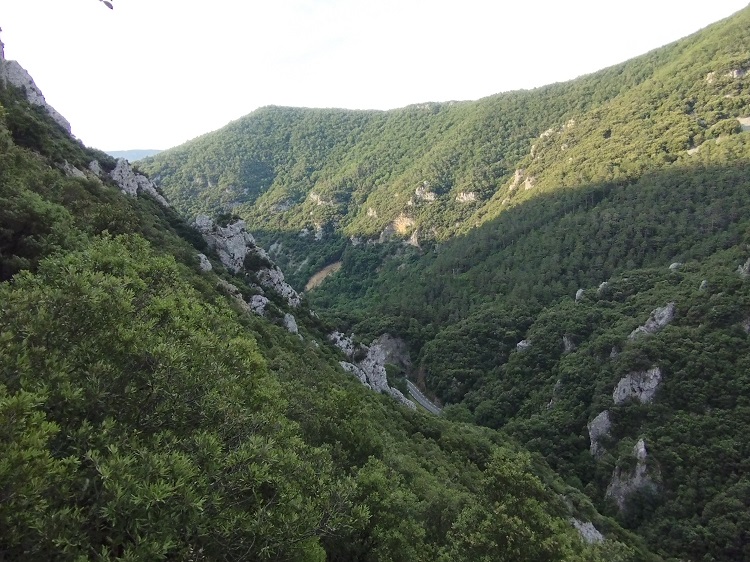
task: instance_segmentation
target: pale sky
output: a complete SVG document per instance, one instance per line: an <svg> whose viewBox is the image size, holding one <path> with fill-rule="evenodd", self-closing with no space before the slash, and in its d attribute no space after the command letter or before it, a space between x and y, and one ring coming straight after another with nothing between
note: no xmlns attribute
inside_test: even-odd
<svg viewBox="0 0 750 562"><path fill-rule="evenodd" d="M501 92L567 80L628 59L692 33L747 6L748 0L361 0L112 0L114 11L95 0L0 0L0 23L6 58L16 60L30 72L50 103L72 123L73 133L88 145L107 150L171 147L220 127L264 105L389 109L421 102L476 99Z"/></svg>

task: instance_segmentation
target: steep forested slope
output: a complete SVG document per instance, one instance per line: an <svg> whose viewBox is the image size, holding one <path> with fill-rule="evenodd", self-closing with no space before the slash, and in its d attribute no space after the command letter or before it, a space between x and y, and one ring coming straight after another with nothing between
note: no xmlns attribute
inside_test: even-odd
<svg viewBox="0 0 750 562"><path fill-rule="evenodd" d="M184 213L232 210L244 216L267 241L286 239L288 256L298 264L306 257L331 258L341 250L340 237L414 236L415 241L441 240L494 218L508 208L545 192L609 182L626 185L652 170L691 167L696 160L721 161L708 155L717 137L726 138L742 130L738 118L749 118L745 70L748 65L748 10L697 34L634 60L564 84L494 96L475 102L428 104L387 112L366 112L280 108L263 108L223 129L162 154L143 164ZM319 235L301 246L295 238L304 228Z"/></svg>
<svg viewBox="0 0 750 562"><path fill-rule="evenodd" d="M539 456L527 454L500 433L412 411L368 390L339 367L340 356L325 339L325 327L304 304L298 309L299 335L247 311L251 289L243 276L233 277L202 238L152 192L118 190L110 172L124 167L101 152L86 149L50 119L43 108L28 105L22 90L0 88L0 559L14 560L657 560L637 540L611 519L599 515L582 493L558 480ZM572 526L571 517L594 522L610 539L587 547ZM211 270L200 265L198 252L205 252L214 264Z"/></svg>
<svg viewBox="0 0 750 562"><path fill-rule="evenodd" d="M506 430L541 455L572 484L647 538L662 554L692 560L735 560L749 557L747 433L748 280L750 185L750 8L687 38L622 64L576 80L531 91L502 94L474 102L427 104L384 113L264 108L214 133L144 163L185 213L230 211L243 215L299 287L319 267L341 260L342 268L306 297L330 321L367 337L389 332L405 337L419 360L412 377L446 404L446 416ZM667 306L674 318L657 333L629 338L631 332ZM646 402L634 395L618 404L613 400L621 385L656 385Z"/></svg>

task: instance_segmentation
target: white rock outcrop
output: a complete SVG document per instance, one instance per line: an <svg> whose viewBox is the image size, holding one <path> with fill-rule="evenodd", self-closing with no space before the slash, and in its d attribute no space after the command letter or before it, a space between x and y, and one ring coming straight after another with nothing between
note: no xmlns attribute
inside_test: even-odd
<svg viewBox="0 0 750 562"><path fill-rule="evenodd" d="M341 367L346 371L356 376L359 380L361 384L368 388L372 388L367 380L367 376L363 370L355 364L343 361L340 362Z"/></svg>
<svg viewBox="0 0 750 562"><path fill-rule="evenodd" d="M654 309L645 324L633 330L629 336L631 340L644 335L650 335L660 331L673 321L675 315L676 305L673 301L664 306Z"/></svg>
<svg viewBox="0 0 750 562"><path fill-rule="evenodd" d="M604 292L606 292L609 286L609 282L603 281L599 286L597 290L597 296L601 296Z"/></svg>
<svg viewBox="0 0 750 562"><path fill-rule="evenodd" d="M285 328L292 334L298 334L299 332L295 317L291 313L286 313L283 320Z"/></svg>
<svg viewBox="0 0 750 562"><path fill-rule="evenodd" d="M644 439L640 439L633 448L633 455L636 460L636 467L631 471L627 471L618 466L614 469L612 477L607 489L605 496L614 500L620 511L626 510L626 503L628 499L634 492L641 491L649 491L655 493L658 489L657 485L651 475L647 463L648 453Z"/></svg>
<svg viewBox="0 0 750 562"><path fill-rule="evenodd" d="M149 178L142 174L134 172L128 161L124 157L117 160L116 166L110 175L123 193L135 197L142 192L148 193L164 207L170 207L165 198L157 191L156 186Z"/></svg>
<svg viewBox="0 0 750 562"><path fill-rule="evenodd" d="M415 197L424 201L431 202L435 201L437 197L435 193L430 190L430 186L428 182L424 181L419 187L417 187L414 193Z"/></svg>
<svg viewBox="0 0 750 562"><path fill-rule="evenodd" d="M379 345L376 339L367 350L367 355L358 365L366 375L369 384L372 389L385 394L389 395L404 405L412 409L416 409L415 404L408 399L398 390L389 386L387 382L387 378L385 366L388 362L389 351L387 347Z"/></svg>
<svg viewBox="0 0 750 562"><path fill-rule="evenodd" d="M406 343L403 339L394 337L387 332L372 342L371 347L378 347L382 352L385 364L391 364L396 365L405 369L410 369L412 364L409 352Z"/></svg>
<svg viewBox="0 0 750 562"><path fill-rule="evenodd" d="M101 176L105 173L104 172L98 160L93 160L88 164L88 169L98 177L103 177Z"/></svg>
<svg viewBox="0 0 750 562"><path fill-rule="evenodd" d="M456 197L456 201L462 203L467 203L476 201L476 193L472 191L470 192L465 192L461 191Z"/></svg>
<svg viewBox="0 0 750 562"><path fill-rule="evenodd" d="M742 265L738 266L737 272L742 278L746 278L750 277L750 258L748 258L746 262Z"/></svg>
<svg viewBox="0 0 750 562"><path fill-rule="evenodd" d="M60 113L47 103L43 94L27 71L16 61L5 59L1 48L0 50L0 82L5 85L11 85L24 91L26 99L31 104L43 108L57 124L70 134L71 128L70 124Z"/></svg>
<svg viewBox="0 0 750 562"><path fill-rule="evenodd" d="M269 299L264 296L260 295L252 295L250 303L250 310L255 314L260 316L264 316L267 308L270 303Z"/></svg>
<svg viewBox="0 0 750 562"><path fill-rule="evenodd" d="M212 265L208 258L204 254L200 253L197 256L199 260L199 267L202 272L207 272L212 270Z"/></svg>
<svg viewBox="0 0 750 562"><path fill-rule="evenodd" d="M579 533L584 542L588 544L595 544L603 542L605 538L601 532L590 522L584 522L572 517L571 523Z"/></svg>
<svg viewBox="0 0 750 562"><path fill-rule="evenodd" d="M301 303L301 299L298 293L285 281L283 273L276 265L272 267L260 269L256 274L258 281L262 287L272 290L284 298L289 306L294 308L299 307Z"/></svg>
<svg viewBox="0 0 750 562"><path fill-rule="evenodd" d="M344 370L353 374L366 386L375 391L389 395L404 405L412 409L416 408L415 404L408 399L398 390L388 385L385 364L394 364L409 367L411 363L405 343L401 340L385 334L375 340L369 346L361 346L355 349L352 337L339 332L333 332L327 338L343 351L348 358L352 359L357 351L367 353L362 360L355 363L342 361L341 365Z"/></svg>
<svg viewBox="0 0 750 562"><path fill-rule="evenodd" d="M590 441L590 449L591 455L598 459L604 452L604 448L601 444L601 440L609 437L612 426L609 411L605 410L592 419L587 425Z"/></svg>
<svg viewBox="0 0 750 562"><path fill-rule="evenodd" d="M256 247L254 237L246 230L246 222L239 220L224 227L217 226L208 216L198 214L193 225L199 232L210 247L216 251L221 262L227 269L236 274L240 272L243 267L245 258L250 251L255 251L268 259L264 251Z"/></svg>
<svg viewBox="0 0 750 562"><path fill-rule="evenodd" d="M532 344L531 340L525 339L516 344L516 349L518 352L522 352L530 348Z"/></svg>
<svg viewBox="0 0 750 562"><path fill-rule="evenodd" d="M578 289L575 295L575 302L580 302L582 299L584 295L584 289L580 288L581 289Z"/></svg>
<svg viewBox="0 0 750 562"><path fill-rule="evenodd" d="M509 187L509 191L514 191L521 183L524 179L526 170L522 168L520 169L516 169L514 173L514 177Z"/></svg>
<svg viewBox="0 0 750 562"><path fill-rule="evenodd" d="M246 223L242 220L238 220L223 227L216 225L208 216L198 214L193 225L201 234L210 247L216 251L221 262L227 269L236 274L243 270L246 257L250 254L254 254L270 266L259 269L255 275L261 287L272 290L284 298L289 306L295 308L301 304L301 299L298 293L285 281L283 273L277 266L273 265L267 253L261 248L256 245L253 236L246 230Z"/></svg>
<svg viewBox="0 0 750 562"><path fill-rule="evenodd" d="M355 349L352 336L348 336L341 332L335 331L328 335L328 339L337 347L342 350L345 355L350 358L353 356Z"/></svg>
<svg viewBox="0 0 750 562"><path fill-rule="evenodd" d="M642 403L648 403L652 401L655 394L662 381L662 374L659 367L654 367L646 371L639 371L630 373L619 381L613 392L613 400L615 404L619 405L632 398L637 400Z"/></svg>

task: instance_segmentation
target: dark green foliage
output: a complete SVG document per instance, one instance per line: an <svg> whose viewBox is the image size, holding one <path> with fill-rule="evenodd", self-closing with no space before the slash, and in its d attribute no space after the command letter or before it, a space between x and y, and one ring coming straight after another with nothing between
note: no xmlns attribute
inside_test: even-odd
<svg viewBox="0 0 750 562"><path fill-rule="evenodd" d="M497 432L453 423L397 406L391 399L370 392L338 367L339 356L326 344L320 320L306 322L307 308L295 309L305 342L266 320L237 311L216 288L219 277L198 271L196 253L207 249L205 244L176 214L146 198L130 198L95 177L66 177L63 159L82 168L99 155L54 132L45 115L25 115L31 109L10 91L2 92L10 106L0 109L0 262L0 554L2 560L449 560L465 539L464 514L499 508L512 512L519 504L543 543L538 548L567 560L605 560L607 551L627 549L634 539L615 526L605 549L589 548L576 538L551 487L561 485L543 465L532 465ZM497 530L509 544L528 539L526 528L515 520L510 525L486 529L485 544ZM486 504L483 485L505 473L501 493ZM506 466L493 465L493 451L503 443ZM581 496L577 511L600 518ZM532 486L508 485L520 474ZM534 559L535 549L520 551L521 558ZM637 546L629 560L648 552ZM503 547L506 557L520 553Z"/></svg>
<svg viewBox="0 0 750 562"><path fill-rule="evenodd" d="M289 278L299 287L322 266L340 260L343 268L306 298L329 321L366 339L387 331L405 338L417 360L416 373L446 406L446 417L502 429L544 457L570 486L585 490L603 509L611 509L604 497L615 467L633 468L632 447L642 436L659 477L659 493L635 495L620 518L666 556L695 560L733 560L747 557L746 503L748 386L748 284L735 271L747 260L750 229L750 136L737 119L750 117L750 9L697 34L628 62L564 84L494 96L476 102L420 105L384 113L266 108L180 148L160 154L143 166L162 177L163 187L183 212L232 211L246 218L262 244L281 243L273 257L285 265ZM472 544L485 549L475 555L502 558L486 537L471 537L470 530L492 526L489 503L453 507L456 524L447 532L466 552ZM612 391L622 376L659 365L664 379L653 403L612 404ZM658 335L630 340L628 336L654 309L675 301L677 319ZM614 423L601 460L591 458L586 423L608 408ZM363 464L369 452L388 450L380 440L358 439L355 447L335 453ZM602 547L613 560L630 554ZM419 248L400 244L415 233ZM524 338L532 343L523 353L515 347ZM572 300L578 288L585 291L577 304Z"/></svg>

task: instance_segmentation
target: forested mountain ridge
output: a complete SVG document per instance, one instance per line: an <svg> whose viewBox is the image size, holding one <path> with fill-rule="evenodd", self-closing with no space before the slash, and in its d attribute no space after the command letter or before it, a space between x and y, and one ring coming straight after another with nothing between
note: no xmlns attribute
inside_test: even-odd
<svg viewBox="0 0 750 562"><path fill-rule="evenodd" d="M255 230L298 233L304 229L324 235L375 237L391 234L420 241L440 240L496 217L502 210L546 191L606 181L625 183L637 180L644 172L670 166L690 166L695 160L692 148L742 130L738 118L748 118L746 80L749 10L744 10L731 18L667 47L577 80L533 90L501 94L473 102L430 103L387 112L300 109L271 107L258 110L218 131L161 154L141 166L154 176L182 213L235 211L248 220Z"/></svg>
<svg viewBox="0 0 750 562"><path fill-rule="evenodd" d="M3 560L444 560L657 560L638 538L596 511L584 495L555 476L539 456L526 453L501 433L412 411L368 390L340 367L341 356L325 338L331 327L315 317L306 304L266 290L266 305L277 317L248 311L262 289L252 283L269 263L252 256L229 271L218 250L175 213L146 177L133 174L128 164L81 145L42 106L30 104L27 91L1 83L0 88L0 555ZM296 334L276 320L292 310L297 317ZM597 544L584 544L574 524ZM603 542L590 522L608 536Z"/></svg>
<svg viewBox="0 0 750 562"><path fill-rule="evenodd" d="M503 429L537 452L574 487L585 490L598 506L647 538L660 555L686 560L748 560L750 489L746 434L748 430L748 268L750 189L750 8L697 34L633 60L571 82L469 102L430 104L383 112L267 108L144 164L187 214L209 209L240 214L272 249L298 287L319 267L340 260L340 270L306 296L325 318L366 338L389 332L405 338L418 359L412 377L446 405L444 416Z"/></svg>

